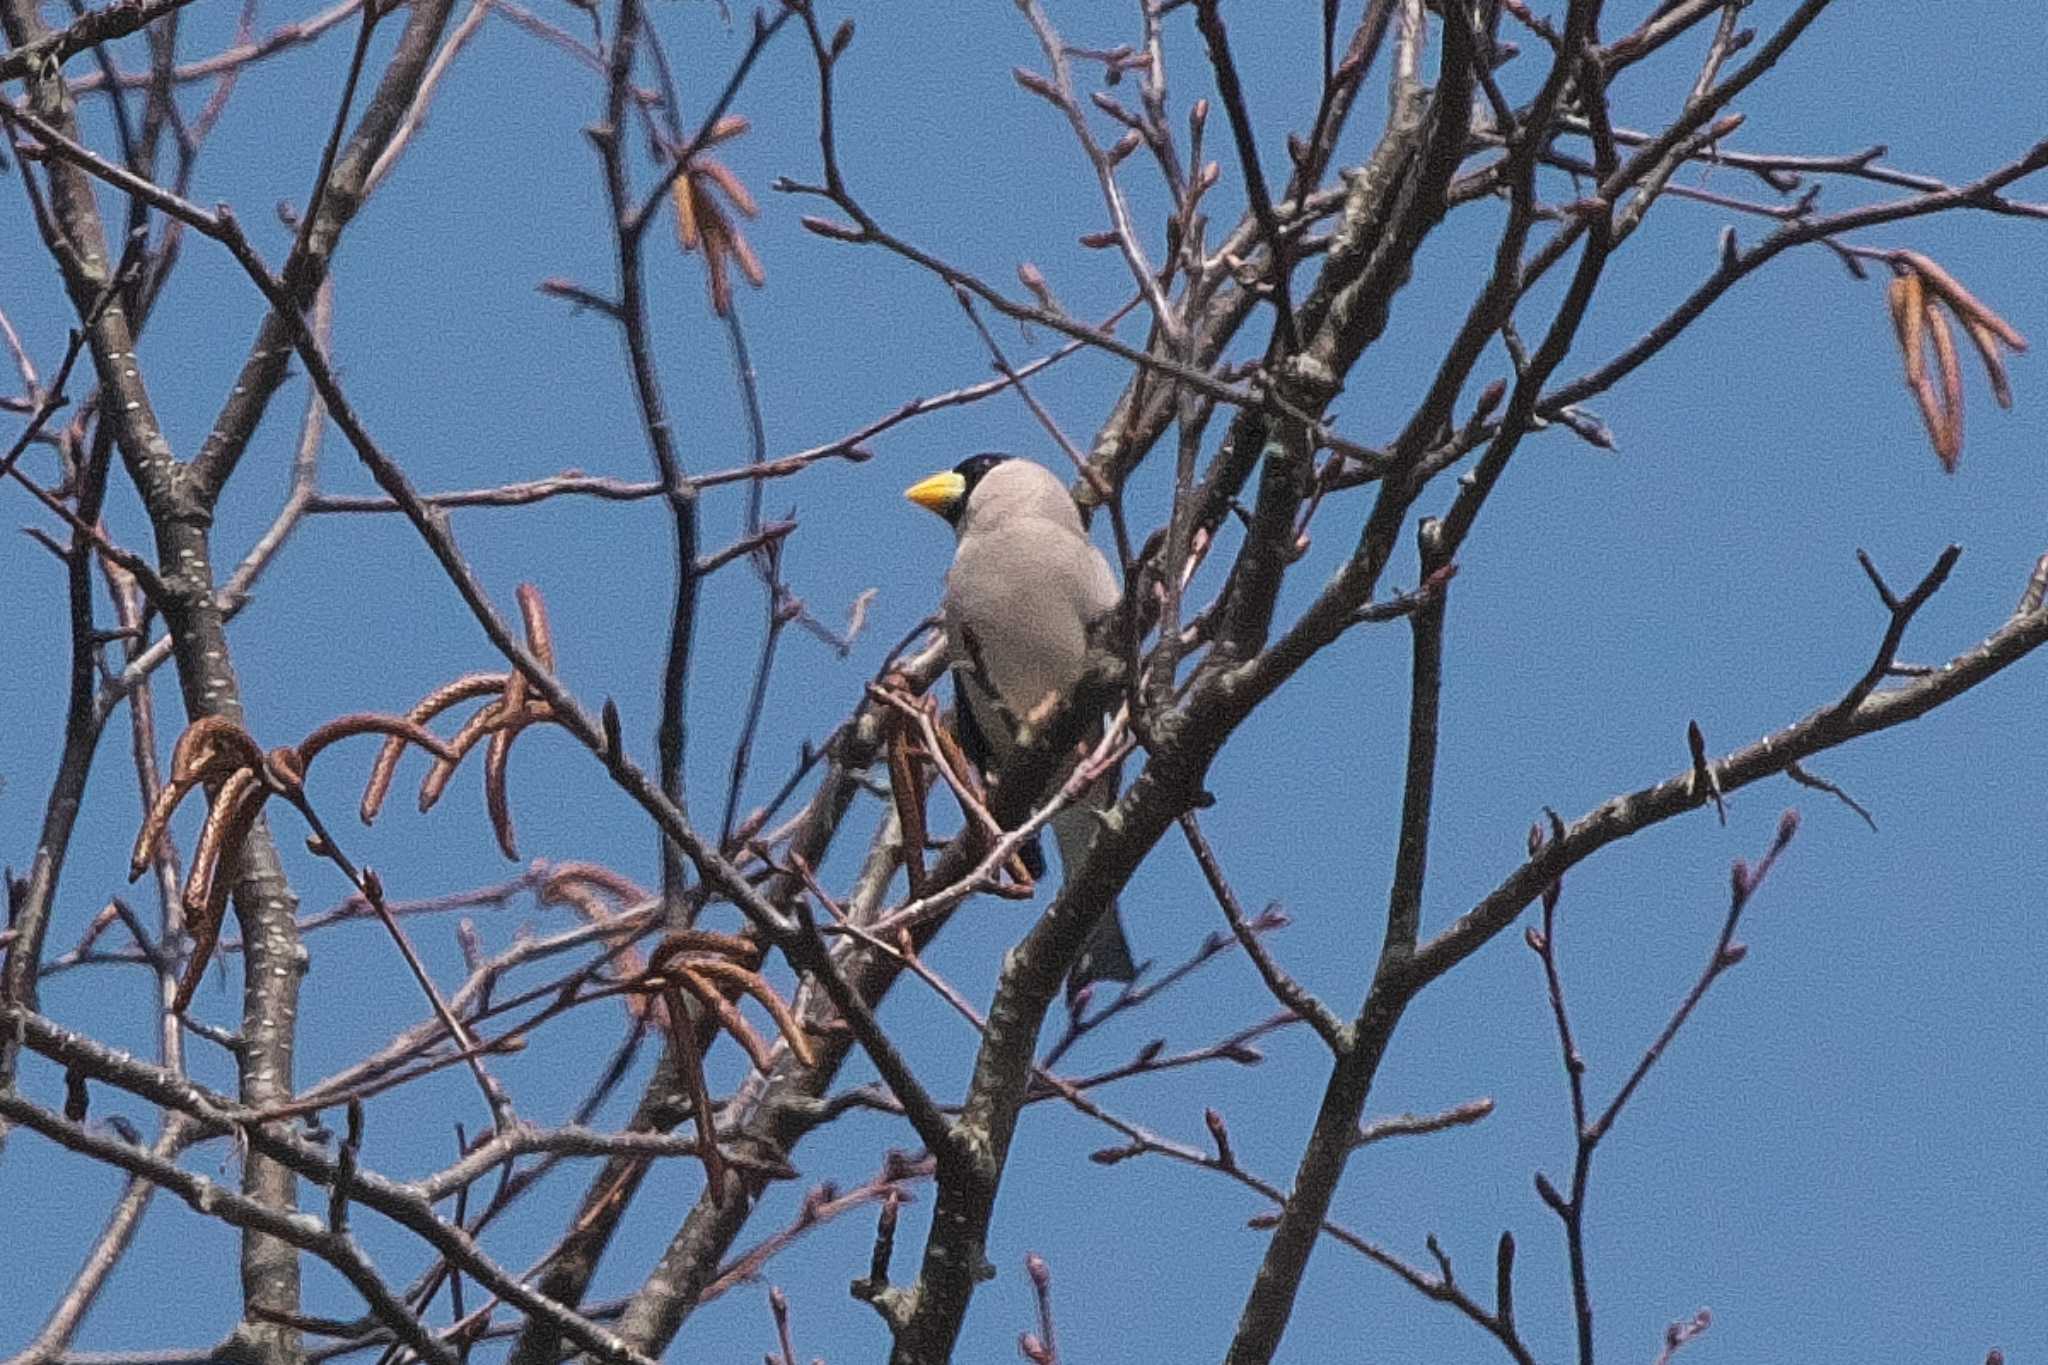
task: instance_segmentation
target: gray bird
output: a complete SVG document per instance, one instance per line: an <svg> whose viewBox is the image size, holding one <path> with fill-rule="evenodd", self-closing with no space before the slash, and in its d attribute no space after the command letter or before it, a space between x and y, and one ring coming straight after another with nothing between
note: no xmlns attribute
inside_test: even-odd
<svg viewBox="0 0 2048 1365"><path fill-rule="evenodd" d="M1051 695L1067 693L1083 675L1089 624L1115 607L1121 595L1106 559L1088 539L1072 498L1057 477L1038 463L997 453L984 453L915 484L904 496L953 524L958 542L941 603L956 692L956 722L964 752L984 772L999 771L1014 747L1013 726ZM1136 972L1115 903L1103 915L1068 979L1070 995L1097 980L1129 982ZM1079 867L1097 827L1095 812L1115 797L1114 778L1104 777L1079 804L1064 809L1050 821L1066 876ZM1033 843L1024 860L1034 876L1042 874L1043 858Z"/></svg>

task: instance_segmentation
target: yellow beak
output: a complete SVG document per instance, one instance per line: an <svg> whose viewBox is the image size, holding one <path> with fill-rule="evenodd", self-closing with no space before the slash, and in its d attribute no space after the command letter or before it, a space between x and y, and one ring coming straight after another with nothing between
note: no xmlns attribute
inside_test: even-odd
<svg viewBox="0 0 2048 1365"><path fill-rule="evenodd" d="M905 490L904 496L913 503L943 517L951 518L968 491L966 481L958 472L947 471L929 476Z"/></svg>

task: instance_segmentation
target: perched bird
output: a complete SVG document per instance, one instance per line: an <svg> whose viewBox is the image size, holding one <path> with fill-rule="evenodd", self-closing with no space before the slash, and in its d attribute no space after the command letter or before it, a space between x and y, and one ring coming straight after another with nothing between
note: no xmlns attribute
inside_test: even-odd
<svg viewBox="0 0 2048 1365"><path fill-rule="evenodd" d="M1084 674L1088 625L1115 607L1121 596L1109 564L1087 537L1072 498L1056 476L1037 462L986 452L911 486L904 496L953 524L958 542L942 600L942 616L953 664L957 726L964 752L985 772L999 771L1014 747L1013 724L1020 723L1049 696L1072 690ZM1068 979L1070 995L1097 980L1131 981L1136 971L1114 902L1102 916ZM1114 778L1106 777L1050 821L1066 877L1079 867L1096 829L1096 814L1115 797ZM1036 876L1044 864L1034 845L1025 860Z"/></svg>

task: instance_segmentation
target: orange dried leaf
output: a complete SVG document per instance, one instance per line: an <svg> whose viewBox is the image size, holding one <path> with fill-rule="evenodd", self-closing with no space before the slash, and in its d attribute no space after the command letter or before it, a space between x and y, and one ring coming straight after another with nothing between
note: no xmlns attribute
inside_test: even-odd
<svg viewBox="0 0 2048 1365"><path fill-rule="evenodd" d="M724 1030L737 1041L755 1068L765 1074L774 1066L773 1050L762 1035L752 1027L734 1005L720 998L715 1006Z"/></svg>
<svg viewBox="0 0 2048 1365"><path fill-rule="evenodd" d="M207 716L189 726L174 748L172 766L173 774L194 774L208 778L225 775L226 771L237 766L257 766L263 757L260 748L239 724L222 716Z"/></svg>
<svg viewBox="0 0 2048 1365"><path fill-rule="evenodd" d="M501 713L501 703L493 703L476 712L447 744L454 758L437 760L423 780L418 797L418 808L421 813L429 811L440 798L462 759L493 730Z"/></svg>
<svg viewBox="0 0 2048 1365"><path fill-rule="evenodd" d="M943 769L942 775L949 775L952 779L951 785L963 787L977 799L982 797L981 775L967 756L950 729L942 724L933 727L931 733L935 736L939 753L937 757Z"/></svg>
<svg viewBox="0 0 2048 1365"><path fill-rule="evenodd" d="M522 671L515 667L508 671L504 681L503 700L499 707L500 713L511 718L523 713L527 705L529 693L529 681Z"/></svg>
<svg viewBox="0 0 2048 1365"><path fill-rule="evenodd" d="M131 882L137 880L153 859L173 814L185 795L199 782L197 777L176 778L160 788L140 830L132 852L129 876Z"/></svg>
<svg viewBox="0 0 2048 1365"><path fill-rule="evenodd" d="M702 234L702 244L706 265L707 284L714 313L721 317L728 316L731 306L731 284L726 268L728 252L728 229L721 216L715 216L717 212L706 199L703 205L709 218Z"/></svg>
<svg viewBox="0 0 2048 1365"><path fill-rule="evenodd" d="M507 782L510 746L520 727L515 724L509 724L494 731L486 750L484 781L487 813L501 850L509 860L517 861L519 857L509 805Z"/></svg>
<svg viewBox="0 0 2048 1365"><path fill-rule="evenodd" d="M508 858L517 860L518 856L509 806L506 778L511 744L518 734L535 719L528 706L530 683L524 672L515 665L506 675L503 700L498 709L507 720L493 731L486 754L485 787L487 808L499 845ZM553 668L553 645L545 607L537 589L531 583L519 585L517 596L529 648L550 672Z"/></svg>
<svg viewBox="0 0 2048 1365"><path fill-rule="evenodd" d="M1934 449L1946 468L1953 473L1953 465L1946 451L1948 423L1931 380L1923 373L1916 382L1909 382L1908 386L1920 411Z"/></svg>
<svg viewBox="0 0 2048 1365"><path fill-rule="evenodd" d="M233 832L232 815L245 800L263 798L263 788L256 770L244 768L231 773L212 798L207 817L196 845L182 900L188 914L203 914L212 898L223 858L231 858L237 850L227 847L227 836Z"/></svg>
<svg viewBox="0 0 2048 1365"><path fill-rule="evenodd" d="M1947 332L1937 303L1928 298L1922 275L1910 270L1895 276L1888 288L1888 302L1906 371L1906 382L1925 423L1935 452L1947 471L1954 472L1960 449L1960 406L1945 407L1927 371L1925 352L1929 343L1930 321Z"/></svg>
<svg viewBox="0 0 2048 1365"><path fill-rule="evenodd" d="M480 742L504 723L506 713L502 701L482 708L446 743L447 755L439 759L423 781L419 797L419 809L423 813L429 810L439 799L463 758ZM527 714L540 713L538 719L552 718L552 710L543 703L528 703Z"/></svg>
<svg viewBox="0 0 2048 1365"><path fill-rule="evenodd" d="M272 789L281 792L298 792L302 790L305 778L305 767L299 753L290 746L280 746L268 752L261 775Z"/></svg>

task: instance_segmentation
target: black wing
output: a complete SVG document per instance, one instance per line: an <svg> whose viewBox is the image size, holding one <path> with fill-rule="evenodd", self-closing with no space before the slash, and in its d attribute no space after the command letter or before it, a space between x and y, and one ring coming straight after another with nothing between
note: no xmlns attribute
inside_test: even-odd
<svg viewBox="0 0 2048 1365"><path fill-rule="evenodd" d="M976 718L967 695L972 682L960 667L953 669L955 700L955 727L963 752L979 773L985 777L989 771L992 755L988 741Z"/></svg>

